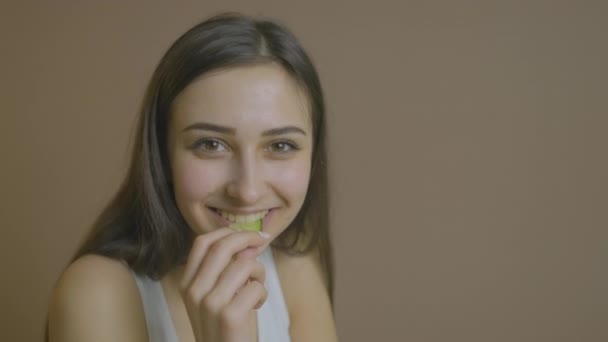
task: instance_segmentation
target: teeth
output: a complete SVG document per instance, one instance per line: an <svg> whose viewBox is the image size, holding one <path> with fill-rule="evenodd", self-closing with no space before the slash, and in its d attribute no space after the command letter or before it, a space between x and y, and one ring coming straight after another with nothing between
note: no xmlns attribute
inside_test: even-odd
<svg viewBox="0 0 608 342"><path fill-rule="evenodd" d="M254 214L246 215L237 215L218 209L219 214L223 217L227 219L232 222L241 223L247 223L254 222L258 220L263 218L269 211L270 210L265 210Z"/></svg>

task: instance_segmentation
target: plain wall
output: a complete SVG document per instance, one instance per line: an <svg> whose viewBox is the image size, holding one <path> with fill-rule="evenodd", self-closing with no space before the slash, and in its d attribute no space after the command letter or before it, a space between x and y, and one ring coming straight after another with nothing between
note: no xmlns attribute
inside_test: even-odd
<svg viewBox="0 0 608 342"><path fill-rule="evenodd" d="M0 93L1 99L0 170L1 280L0 337L2 341L41 341L46 310L53 283L124 175L138 106L155 65L172 42L195 23L223 9L278 18L293 30L314 58L326 92L330 139L332 225L336 258L336 314L340 341L608 341L608 190L607 19L606 1L460 1L260 2L228 0L214 3L203 1L17 1L0 3Z"/></svg>

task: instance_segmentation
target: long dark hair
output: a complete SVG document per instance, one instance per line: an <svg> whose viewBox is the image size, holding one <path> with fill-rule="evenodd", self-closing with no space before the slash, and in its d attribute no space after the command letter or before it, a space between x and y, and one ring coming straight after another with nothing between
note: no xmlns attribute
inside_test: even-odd
<svg viewBox="0 0 608 342"><path fill-rule="evenodd" d="M325 109L322 90L317 73L310 59L293 34L283 26L273 21L249 17L234 13L225 13L211 18L195 26L182 35L166 52L156 69L147 88L141 108L129 170L118 192L94 223L92 231L73 257L72 261L86 254L92 253L126 261L135 272L159 279L175 266L184 263L195 236L177 208L170 182L170 169L167 154L167 130L171 104L178 94L197 77L212 70L261 63L277 63L289 73L307 95L313 126L313 147L311 176L307 194L301 209L289 227L273 241L273 247L293 255L317 251L330 297L333 298L333 259L329 233L328 186L325 124Z"/></svg>

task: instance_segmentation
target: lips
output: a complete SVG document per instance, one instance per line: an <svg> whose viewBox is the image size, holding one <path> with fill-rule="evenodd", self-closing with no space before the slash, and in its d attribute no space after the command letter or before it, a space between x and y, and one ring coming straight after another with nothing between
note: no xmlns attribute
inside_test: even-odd
<svg viewBox="0 0 608 342"><path fill-rule="evenodd" d="M217 209L211 207L207 207L221 223L221 226L228 226L232 223L229 220L221 216L217 210Z"/></svg>
<svg viewBox="0 0 608 342"><path fill-rule="evenodd" d="M277 210L276 209L278 208L273 208L269 210L269 211L262 219L262 231L266 231L267 227L269 227L269 224L270 220L273 216Z"/></svg>

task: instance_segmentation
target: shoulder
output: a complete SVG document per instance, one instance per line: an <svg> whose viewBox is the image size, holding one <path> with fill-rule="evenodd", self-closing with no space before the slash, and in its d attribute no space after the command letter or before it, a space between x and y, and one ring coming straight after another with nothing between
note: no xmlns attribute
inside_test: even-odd
<svg viewBox="0 0 608 342"><path fill-rule="evenodd" d="M318 258L316 252L311 252L307 254L297 255L291 255L276 249L272 250L274 260L281 277L281 280L291 283L300 283L293 280L303 280L304 278L312 280L310 276L315 278L320 277L322 278L321 266Z"/></svg>
<svg viewBox="0 0 608 342"><path fill-rule="evenodd" d="M273 249L273 254L291 321L290 332L293 341L337 341L335 322L327 288L322 274L320 262L316 252L303 255L290 255Z"/></svg>
<svg viewBox="0 0 608 342"><path fill-rule="evenodd" d="M307 302L312 299L316 300L329 302L329 295L325 286L323 279L320 263L315 253L311 253L303 255L291 255L281 251L273 250L273 254L277 270L286 301L290 310L290 315L295 316L299 313L297 309Z"/></svg>
<svg viewBox="0 0 608 342"><path fill-rule="evenodd" d="M135 281L127 266L119 261L107 257L96 255L85 255L72 263L63 273L57 282L52 295L49 310L49 341L56 341L143 341L147 339L145 320L141 301Z"/></svg>

